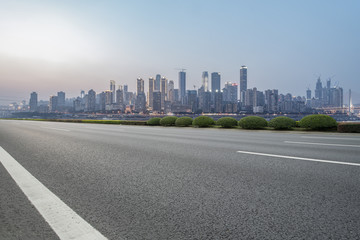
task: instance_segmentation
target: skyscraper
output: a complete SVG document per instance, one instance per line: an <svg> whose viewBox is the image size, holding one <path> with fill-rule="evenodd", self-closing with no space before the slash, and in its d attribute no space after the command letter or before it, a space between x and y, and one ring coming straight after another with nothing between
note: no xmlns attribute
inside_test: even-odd
<svg viewBox="0 0 360 240"><path fill-rule="evenodd" d="M208 72L206 71L205 70L202 74L202 85L204 88L204 90L205 92L209 91L209 85Z"/></svg>
<svg viewBox="0 0 360 240"><path fill-rule="evenodd" d="M221 91L217 90L214 93L214 112L217 113L221 113L222 111L223 97L223 93Z"/></svg>
<svg viewBox="0 0 360 240"><path fill-rule="evenodd" d="M57 111L58 107L58 96L50 96L49 106L49 110L50 112L54 112Z"/></svg>
<svg viewBox="0 0 360 240"><path fill-rule="evenodd" d="M162 77L161 80L161 105L163 109L165 105L164 102L167 101L167 88L168 80L164 77Z"/></svg>
<svg viewBox="0 0 360 240"><path fill-rule="evenodd" d="M191 108L191 110L194 114L198 109L198 102L197 91L195 90L187 90L187 99L186 104L190 106Z"/></svg>
<svg viewBox="0 0 360 240"><path fill-rule="evenodd" d="M167 99L168 101L172 102L176 101L174 99L174 81L172 80L170 80L168 84L167 94L168 92Z"/></svg>
<svg viewBox="0 0 360 240"><path fill-rule="evenodd" d="M154 90L156 91L160 91L160 87L161 75L159 74L157 74L155 79L155 83Z"/></svg>
<svg viewBox="0 0 360 240"><path fill-rule="evenodd" d="M116 90L116 104L120 106L121 107L122 107L124 99L124 94L122 86L119 86L118 90Z"/></svg>
<svg viewBox="0 0 360 240"><path fill-rule="evenodd" d="M232 102L237 102L238 96L238 85L236 83L226 82L225 84L225 88L223 90L223 101Z"/></svg>
<svg viewBox="0 0 360 240"><path fill-rule="evenodd" d="M115 102L115 98L116 100L115 96L116 92L114 91L116 91L115 82L114 80L110 80L110 90L112 93L112 102Z"/></svg>
<svg viewBox="0 0 360 240"><path fill-rule="evenodd" d="M179 73L179 89L180 97L179 95L181 103L184 104L185 100L186 92L186 71L185 73L182 69Z"/></svg>
<svg viewBox="0 0 360 240"><path fill-rule="evenodd" d="M265 91L265 97L266 111L269 113L274 113L278 111L278 102L279 98L278 91L277 89L270 90L270 89Z"/></svg>
<svg viewBox="0 0 360 240"><path fill-rule="evenodd" d="M113 96L112 91L108 90L106 91L105 92L105 104L107 105L111 105L113 102Z"/></svg>
<svg viewBox="0 0 360 240"><path fill-rule="evenodd" d="M58 100L57 101L57 105L60 107L64 107L65 105L65 92L61 91L57 93Z"/></svg>
<svg viewBox="0 0 360 240"><path fill-rule="evenodd" d="M211 75L211 89L214 94L216 91L220 92L221 80L220 74L217 72L213 72Z"/></svg>
<svg viewBox="0 0 360 240"><path fill-rule="evenodd" d="M152 109L153 105L153 97L154 87L155 81L153 77L150 77L149 80L149 86L148 99L148 103L149 107L151 107Z"/></svg>
<svg viewBox="0 0 360 240"><path fill-rule="evenodd" d="M154 91L153 94L153 111L160 112L162 107L161 104L161 92L159 91Z"/></svg>
<svg viewBox="0 0 360 240"><path fill-rule="evenodd" d="M144 91L144 80L141 78L137 78L137 94L135 104L135 110L139 112L144 112L146 109L146 97Z"/></svg>
<svg viewBox="0 0 360 240"><path fill-rule="evenodd" d="M320 99L324 98L322 96L323 91L322 88L322 83L320 79L320 76L317 80L316 85L315 93L315 97L316 99Z"/></svg>
<svg viewBox="0 0 360 240"><path fill-rule="evenodd" d="M88 95L86 107L86 111L89 111L94 112L96 107L96 92L92 89L88 91Z"/></svg>
<svg viewBox="0 0 360 240"><path fill-rule="evenodd" d="M36 92L32 92L30 96L29 107L30 105L30 111L33 112L37 111L38 101L38 96Z"/></svg>
<svg viewBox="0 0 360 240"><path fill-rule="evenodd" d="M129 104L130 99L128 89L128 85L124 85L123 87L124 91L124 103L125 105Z"/></svg>
<svg viewBox="0 0 360 240"><path fill-rule="evenodd" d="M307 89L306 94L307 97L305 98L309 100L311 99L311 90L309 89Z"/></svg>
<svg viewBox="0 0 360 240"><path fill-rule="evenodd" d="M247 68L244 64L240 69L240 101L244 103L245 101L245 93L247 89Z"/></svg>
<svg viewBox="0 0 360 240"><path fill-rule="evenodd" d="M144 93L144 80L141 78L137 78L137 95L141 94L139 93Z"/></svg>

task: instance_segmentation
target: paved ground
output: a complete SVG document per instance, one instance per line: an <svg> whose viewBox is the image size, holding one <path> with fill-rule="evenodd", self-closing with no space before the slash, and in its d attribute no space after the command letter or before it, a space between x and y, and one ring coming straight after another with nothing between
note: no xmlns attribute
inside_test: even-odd
<svg viewBox="0 0 360 240"><path fill-rule="evenodd" d="M109 239L346 239L360 239L360 165L345 165L340 162L360 164L360 134L278 132L212 129L176 128L40 122L2 120L0 124L0 146L54 194L92 226ZM2 164L0 164L0 239L58 239L57 235L20 189ZM260 153L306 158L302 160L249 154L243 152ZM307 161L314 159L329 160L339 163Z"/></svg>

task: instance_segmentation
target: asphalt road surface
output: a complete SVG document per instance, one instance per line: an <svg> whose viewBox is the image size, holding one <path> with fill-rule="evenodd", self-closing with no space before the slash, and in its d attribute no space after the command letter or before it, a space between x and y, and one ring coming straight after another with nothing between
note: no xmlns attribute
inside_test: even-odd
<svg viewBox="0 0 360 240"><path fill-rule="evenodd" d="M92 239L106 238L111 239L360 239L360 134L265 131L251 131L232 129L208 129L87 124L0 120L0 228L0 239ZM70 231L72 221L79 223Z"/></svg>

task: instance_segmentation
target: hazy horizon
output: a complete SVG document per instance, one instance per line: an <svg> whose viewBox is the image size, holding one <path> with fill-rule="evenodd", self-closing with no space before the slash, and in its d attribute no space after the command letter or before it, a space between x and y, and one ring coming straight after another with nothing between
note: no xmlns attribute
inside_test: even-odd
<svg viewBox="0 0 360 240"><path fill-rule="evenodd" d="M344 90L345 96L351 87L354 96L353 103L360 103L360 69L357 65L360 61L360 28L360 1L300 1L184 1L48 1L0 1L0 104L29 99L31 91L37 91L40 99L48 100L49 96L63 90L69 98L78 96L81 90L93 89L97 92L109 89L109 80L115 80L117 85L129 84L129 91L135 91L136 78L140 77L144 79L147 92L148 78L160 74L175 82L178 87L178 68L185 68L187 73L187 89L199 88L201 84L202 71L221 72L221 87L228 81L239 83L239 72L241 64L248 66L248 88L256 87L260 90L277 89L282 93L304 96L308 86L314 92L316 78L321 75L324 84L328 77L332 77L332 84L338 83Z"/></svg>

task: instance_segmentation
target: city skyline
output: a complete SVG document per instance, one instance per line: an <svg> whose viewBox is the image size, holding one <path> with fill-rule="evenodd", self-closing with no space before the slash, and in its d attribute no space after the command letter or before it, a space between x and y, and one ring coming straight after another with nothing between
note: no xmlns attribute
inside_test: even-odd
<svg viewBox="0 0 360 240"><path fill-rule="evenodd" d="M211 89L207 90L208 84L206 80L207 72L203 72L203 81L200 88L192 90L186 90L186 74L185 69L180 69L179 76L179 88L175 89L173 80L169 80L157 73L156 79L160 79L160 86L156 86L154 77L149 77L149 87L147 92L144 85L145 81L141 78L136 79L137 92L128 92L128 85L119 85L116 91L116 81L110 80L110 90L104 90L97 93L91 88L87 93L83 91L75 98L65 98L65 92L61 91L55 95L51 95L49 101L38 101L38 95L35 91L30 94L29 105L24 101L19 105L13 104L6 110L13 110L23 112L58 113L76 113L80 112L89 113L103 113L107 112L148 114L153 113L198 113L278 113L282 114L293 113L302 114L317 111L323 112L342 113L346 112L344 101L344 91L342 87L333 85L330 78L323 84L319 76L316 82L316 87L313 95L310 89L306 89L306 96L295 96L290 93L283 94L277 89L268 89L260 92L257 87L245 88L247 84L247 68L244 64L240 70L240 83L225 82L223 89L221 85L221 75L217 72L211 73ZM354 112L353 106L351 103L347 108L350 115Z"/></svg>
<svg viewBox="0 0 360 240"><path fill-rule="evenodd" d="M221 87L227 82L239 83L239 68L245 64L249 69L247 88L257 87L262 90L275 88L284 93L289 92L297 96L305 96L306 87L315 88L314 83L321 73L323 82L330 76L334 83L339 81L345 92L352 88L353 104L359 103L360 83L357 79L360 73L356 63L359 62L360 50L357 44L360 40L359 17L357 13L360 4L356 1L342 3L327 1L289 3L285 1L248 3L239 1L228 1L223 4L213 1L183 1L179 4L161 1L128 3L111 1L101 3L93 1L77 2L6 1L2 3L0 18L0 30L3 34L0 40L0 100L1 104L28 100L28 94L34 91L38 92L41 100L59 91L65 91L69 97L76 97L81 90L93 89L97 92L108 88L108 80L115 80L118 85L129 84L129 91L136 92L136 79L140 77L145 80L145 88L148 88L148 78L158 74L178 84L178 68L186 68L187 89L191 90L195 84L198 89L202 82L202 72L221 72ZM156 11L162 14L149 14Z"/></svg>

